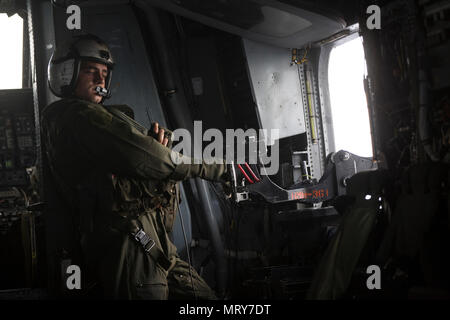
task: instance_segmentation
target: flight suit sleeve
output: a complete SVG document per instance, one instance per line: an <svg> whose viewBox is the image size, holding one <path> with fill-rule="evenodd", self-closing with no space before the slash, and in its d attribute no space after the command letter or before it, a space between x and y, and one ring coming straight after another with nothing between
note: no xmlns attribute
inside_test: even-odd
<svg viewBox="0 0 450 320"><path fill-rule="evenodd" d="M79 102L71 106L67 113L66 122L71 127L70 131L82 152L96 165L103 166L113 173L144 179L170 179L179 181L194 177L198 177L209 180L220 181L226 172L226 166L223 162L214 164L207 164L203 161L198 165L191 159L181 155L164 146L152 137L146 136L124 121L115 117L99 105ZM185 160L182 163L171 161L176 158Z"/></svg>

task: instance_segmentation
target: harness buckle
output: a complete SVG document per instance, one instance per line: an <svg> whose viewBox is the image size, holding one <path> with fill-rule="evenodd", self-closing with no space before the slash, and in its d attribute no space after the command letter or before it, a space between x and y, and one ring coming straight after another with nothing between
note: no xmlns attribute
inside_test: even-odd
<svg viewBox="0 0 450 320"><path fill-rule="evenodd" d="M152 249L155 244L155 241L147 234L141 229L139 229L136 233L132 233L132 235L136 241L140 243L146 252L148 252Z"/></svg>

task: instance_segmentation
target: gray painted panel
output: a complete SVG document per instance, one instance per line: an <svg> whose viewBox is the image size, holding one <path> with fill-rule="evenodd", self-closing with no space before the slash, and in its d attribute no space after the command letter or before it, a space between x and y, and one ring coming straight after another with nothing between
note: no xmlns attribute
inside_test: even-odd
<svg viewBox="0 0 450 320"><path fill-rule="evenodd" d="M259 4L259 9L255 5L255 10L250 13L249 17L253 14L260 14L264 16L264 19L260 25L252 29L246 29L238 26L237 21L233 23L229 23L222 21L211 14L210 16L189 10L184 7L182 1L152 0L141 0L150 4L176 14L226 32L241 36L243 38L249 39L284 48L301 47L306 44L318 41L328 37L342 30L346 24L342 19L338 18L332 19L320 14L299 8L299 6L292 6L278 1L270 0L259 0L253 2ZM295 19L294 16L303 21L303 28L296 28L290 30L295 33L286 35L286 18ZM242 7L234 8L234 6L223 1L216 0L218 6L223 5L230 10L240 10ZM267 13L268 10L277 11L279 14L271 15ZM199 8L202 6L200 1Z"/></svg>
<svg viewBox="0 0 450 320"><path fill-rule="evenodd" d="M250 77L262 127L265 129L279 129L280 138L288 137L302 133L306 131L301 88L297 66L290 64L291 58L291 52L290 50L267 45L244 39L243 42L247 58Z"/></svg>

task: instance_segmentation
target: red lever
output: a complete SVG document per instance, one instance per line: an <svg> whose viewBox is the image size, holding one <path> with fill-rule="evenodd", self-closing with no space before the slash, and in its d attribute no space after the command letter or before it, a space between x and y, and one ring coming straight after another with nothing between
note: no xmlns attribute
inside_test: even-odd
<svg viewBox="0 0 450 320"><path fill-rule="evenodd" d="M237 165L241 172L242 172L244 176L249 182L253 184L254 183L253 180L250 179L250 178L241 166L239 163L238 165Z"/></svg>
<svg viewBox="0 0 450 320"><path fill-rule="evenodd" d="M260 182L260 180L255 174L252 170L250 166L249 166L247 162L246 161L245 165L250 172L253 177L254 178L256 182Z"/></svg>

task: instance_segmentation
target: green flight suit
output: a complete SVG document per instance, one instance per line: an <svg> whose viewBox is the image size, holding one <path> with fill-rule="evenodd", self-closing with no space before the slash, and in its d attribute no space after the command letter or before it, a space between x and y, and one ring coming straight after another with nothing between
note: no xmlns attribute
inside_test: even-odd
<svg viewBox="0 0 450 320"><path fill-rule="evenodd" d="M100 286L104 297L126 299L166 299L170 297L212 299L216 297L202 278L186 263L179 258L175 247L168 237L177 207L176 195L177 191L176 182L195 177L220 181L226 173L226 164L193 164L175 164L171 157L172 151L141 131L124 119L109 111L104 106L77 99L62 99L46 107L42 114L42 139L53 178L79 220L80 240L86 272L90 280ZM143 246L131 236L131 232L136 233L141 228L156 244L146 253Z"/></svg>

